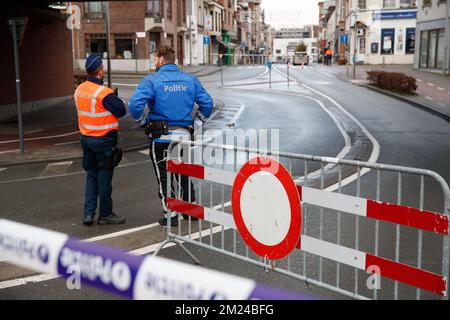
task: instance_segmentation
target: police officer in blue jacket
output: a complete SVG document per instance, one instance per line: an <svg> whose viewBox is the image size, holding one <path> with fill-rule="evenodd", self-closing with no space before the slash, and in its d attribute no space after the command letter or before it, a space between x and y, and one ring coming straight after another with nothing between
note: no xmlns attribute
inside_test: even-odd
<svg viewBox="0 0 450 320"><path fill-rule="evenodd" d="M182 129L188 132L191 139L193 138L194 122L192 114L196 102L199 107L199 111L206 119L211 115L213 108L213 100L195 76L182 72L175 63L175 52L171 46L162 46L156 51L155 58L156 72L149 75L142 80L129 102L129 109L133 118L142 128L146 127L150 140L150 155L158 182L159 188L159 196L162 202L163 218L158 221L162 225L167 225L166 213L167 181L166 161L164 159L165 153L170 144L171 140L165 140L160 136L167 136L168 132ZM184 201L195 201L195 193L192 183L190 198L188 193L189 187L188 177L182 176L180 184ZM175 227L178 223L178 219L171 219L171 225ZM173 213L174 218L177 213Z"/></svg>

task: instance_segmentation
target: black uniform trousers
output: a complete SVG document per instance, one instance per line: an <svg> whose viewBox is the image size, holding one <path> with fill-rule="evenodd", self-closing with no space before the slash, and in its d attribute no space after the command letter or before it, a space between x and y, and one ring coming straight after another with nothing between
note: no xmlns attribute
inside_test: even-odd
<svg viewBox="0 0 450 320"><path fill-rule="evenodd" d="M154 169L158 184L158 195L162 202L163 213L164 215L168 212L167 205L167 160L166 158L170 143L162 143L150 141L150 156ZM179 174L171 174L171 193L170 197L193 203L195 200L195 190L192 181L191 181L189 190L189 178L181 175L181 180ZM172 213L172 217L176 216L177 213ZM181 197L179 197L179 191L181 194ZM190 190L190 198L189 196L189 192Z"/></svg>

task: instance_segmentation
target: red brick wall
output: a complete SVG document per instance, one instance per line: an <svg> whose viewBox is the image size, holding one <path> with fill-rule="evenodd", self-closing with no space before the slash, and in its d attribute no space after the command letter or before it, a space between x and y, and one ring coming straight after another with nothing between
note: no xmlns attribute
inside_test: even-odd
<svg viewBox="0 0 450 320"><path fill-rule="evenodd" d="M72 54L70 31L66 26L66 20L40 16L37 12L27 12L26 7L19 10L4 10L0 15L0 21L5 21L6 16L28 15L29 21L22 47L20 47L20 61L22 85L22 101L26 102L69 95L73 94L73 77ZM0 23L0 68L1 72L0 83L1 92L0 97L0 105L12 104L16 103L16 94L14 60L12 35L6 23Z"/></svg>

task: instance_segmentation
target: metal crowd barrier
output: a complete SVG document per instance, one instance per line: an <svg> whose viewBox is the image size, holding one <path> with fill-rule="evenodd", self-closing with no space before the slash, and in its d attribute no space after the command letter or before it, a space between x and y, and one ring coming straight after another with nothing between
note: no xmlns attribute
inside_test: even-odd
<svg viewBox="0 0 450 320"><path fill-rule="evenodd" d="M183 241L188 244L211 250L264 268L353 298L364 299L448 299L449 254L450 254L448 217L450 213L450 189L443 178L433 171L398 166L290 153L187 141L172 145L169 151L167 164L168 174L168 206L180 221L178 227L167 227L168 235L166 243ZM296 235L295 244L286 236L283 247L271 244L270 236L260 231L258 236L274 246L261 244L247 229L258 229L259 220L268 220L261 213L278 198L270 196L271 189L255 191L247 190L245 200L239 199L245 179L257 183L249 178L247 162L258 156L279 161L295 183L296 191L286 191L291 202L291 210L300 210L291 216L291 225L301 223L301 233ZM188 176L196 192L196 201L192 201L189 183L189 201L182 195L182 191L177 182L182 176ZM266 225L267 233L277 229L284 222L276 219L273 224ZM252 203L247 194L256 198L253 209L240 202ZM299 209L292 207L296 196L300 199ZM213 163L212 159L222 158L222 163ZM181 213L189 216L187 220L181 218ZM257 192L266 193L261 199ZM241 208L247 215L242 218Z"/></svg>
<svg viewBox="0 0 450 320"><path fill-rule="evenodd" d="M148 300L153 299L199 300L316 300L317 298L256 283L255 281L162 258L154 256L138 256L129 254L124 251L92 243L86 243L65 234L6 220L0 218L0 258L10 263L38 272L54 275L59 275L74 280L77 275L82 285L87 284L120 296L130 299Z"/></svg>

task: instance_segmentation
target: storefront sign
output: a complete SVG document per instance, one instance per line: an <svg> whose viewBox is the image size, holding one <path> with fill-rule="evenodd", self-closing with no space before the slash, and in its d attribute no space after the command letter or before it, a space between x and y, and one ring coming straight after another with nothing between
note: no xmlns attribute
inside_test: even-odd
<svg viewBox="0 0 450 320"><path fill-rule="evenodd" d="M375 20L380 20L399 19L416 19L417 17L417 12L415 11L404 11L402 12L374 12L372 15L372 19Z"/></svg>

